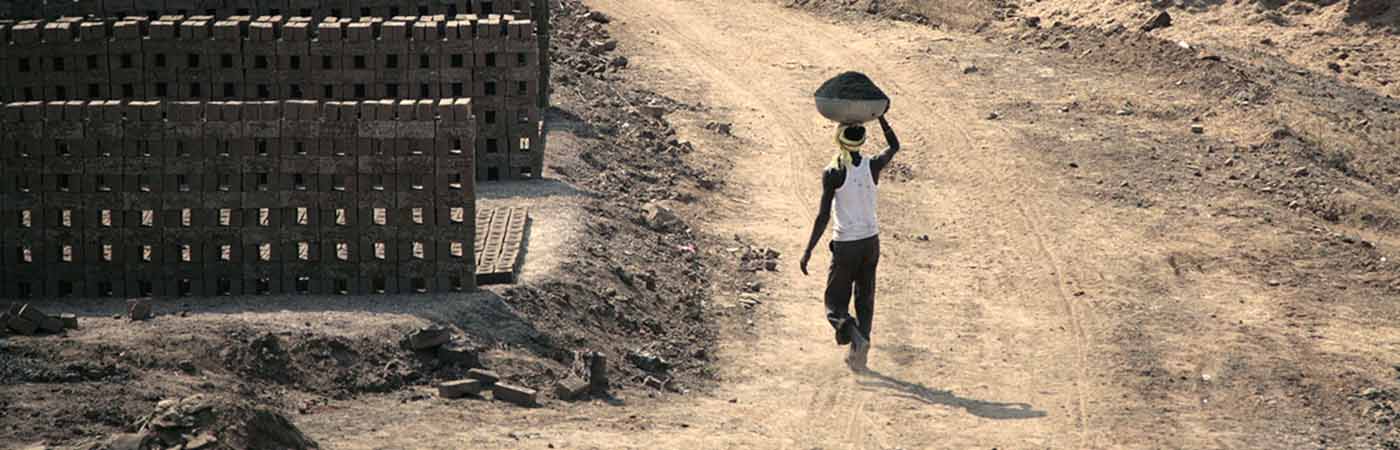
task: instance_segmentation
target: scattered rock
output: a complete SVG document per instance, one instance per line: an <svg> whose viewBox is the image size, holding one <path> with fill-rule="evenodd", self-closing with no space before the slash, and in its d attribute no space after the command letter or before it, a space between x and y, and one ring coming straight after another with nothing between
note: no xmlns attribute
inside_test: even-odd
<svg viewBox="0 0 1400 450"><path fill-rule="evenodd" d="M1190 129L1192 133L1197 134L1203 134L1205 131L1204 125L1199 123L1193 123Z"/></svg>
<svg viewBox="0 0 1400 450"><path fill-rule="evenodd" d="M149 447L152 440L150 435L145 433L123 433L111 436L100 444L98 448L105 450L143 450Z"/></svg>
<svg viewBox="0 0 1400 450"><path fill-rule="evenodd" d="M988 113L986 117L987 120L997 120L1001 117L1001 113L995 111L991 111L993 112Z"/></svg>
<svg viewBox="0 0 1400 450"><path fill-rule="evenodd" d="M661 379L656 377L648 376L644 378L644 385L651 388L659 390L665 390L667 385L670 380L668 379Z"/></svg>
<svg viewBox="0 0 1400 450"><path fill-rule="evenodd" d="M184 447L185 450L195 450L209 448L218 443L218 439L209 433L204 433L197 436L186 443Z"/></svg>
<svg viewBox="0 0 1400 450"><path fill-rule="evenodd" d="M1160 11L1141 25L1140 29L1144 32L1150 32L1159 29L1166 28L1172 26L1173 18L1167 11Z"/></svg>
<svg viewBox="0 0 1400 450"><path fill-rule="evenodd" d="M644 222L648 227L656 231L671 231L676 229L683 223L679 216L670 208L664 205L660 202L651 202L643 206Z"/></svg>
<svg viewBox="0 0 1400 450"><path fill-rule="evenodd" d="M1328 69L1332 70L1333 72L1340 73L1343 71L1343 67L1337 62L1334 61L1327 64Z"/></svg>
<svg viewBox="0 0 1400 450"><path fill-rule="evenodd" d="M1310 175L1309 168L1305 166L1301 166L1293 169L1291 173L1293 177L1306 177Z"/></svg>
<svg viewBox="0 0 1400 450"><path fill-rule="evenodd" d="M639 110L646 115L655 118L662 118L669 111L664 105L654 104L639 106Z"/></svg>
<svg viewBox="0 0 1400 450"><path fill-rule="evenodd" d="M1131 110L1127 109L1121 109L1117 111L1116 110L1116 114L1120 116L1130 116L1134 114L1135 113Z"/></svg>
<svg viewBox="0 0 1400 450"><path fill-rule="evenodd" d="M629 64L629 60L624 56L619 55L613 58L610 63L611 66L617 68L626 68Z"/></svg>
<svg viewBox="0 0 1400 450"><path fill-rule="evenodd" d="M608 15L600 11L594 11L588 12L587 16L589 19L599 23L610 23L612 19Z"/></svg>
<svg viewBox="0 0 1400 450"><path fill-rule="evenodd" d="M981 70L977 66L969 64L962 67L962 74L974 74L979 72Z"/></svg>
<svg viewBox="0 0 1400 450"><path fill-rule="evenodd" d="M643 371L660 373L668 371L671 367L671 363L656 355L639 351L628 352L626 356L627 361Z"/></svg>
<svg viewBox="0 0 1400 450"><path fill-rule="evenodd" d="M705 128L712 131L725 135L732 135L733 127L733 123L717 122L711 121L706 124Z"/></svg>
<svg viewBox="0 0 1400 450"><path fill-rule="evenodd" d="M781 255L778 251L768 248L760 248L749 246L742 256L740 267L741 271L749 272L770 271L777 271L779 259Z"/></svg>

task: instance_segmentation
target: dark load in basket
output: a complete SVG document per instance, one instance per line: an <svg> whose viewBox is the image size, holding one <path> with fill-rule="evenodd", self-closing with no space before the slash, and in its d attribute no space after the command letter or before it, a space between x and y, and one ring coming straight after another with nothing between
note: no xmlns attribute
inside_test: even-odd
<svg viewBox="0 0 1400 450"><path fill-rule="evenodd" d="M814 94L818 111L829 120L845 124L858 124L872 121L885 113L890 107L890 98L864 74L857 72L845 72L827 81Z"/></svg>

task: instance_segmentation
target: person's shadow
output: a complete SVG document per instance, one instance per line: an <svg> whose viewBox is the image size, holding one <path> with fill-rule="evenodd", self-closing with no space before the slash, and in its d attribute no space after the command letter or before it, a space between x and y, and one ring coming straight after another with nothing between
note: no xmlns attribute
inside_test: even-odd
<svg viewBox="0 0 1400 450"><path fill-rule="evenodd" d="M973 415L984 418L1002 420L1013 420L1039 418L1048 415L1045 411L1036 410L1028 403L1003 403L978 400L959 397L950 391L933 389L926 386L897 379L873 370L867 370L860 373L863 378L856 382L862 386L892 390L899 397L908 398L930 404L950 406L963 409Z"/></svg>

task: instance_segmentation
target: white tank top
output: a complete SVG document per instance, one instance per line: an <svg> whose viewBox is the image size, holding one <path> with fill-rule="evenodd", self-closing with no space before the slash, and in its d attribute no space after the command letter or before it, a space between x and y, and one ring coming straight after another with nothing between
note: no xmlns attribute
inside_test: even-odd
<svg viewBox="0 0 1400 450"><path fill-rule="evenodd" d="M835 214L833 226L834 241L842 242L861 240L878 235L877 214L877 198L878 188L874 181L870 167L870 159L863 159L860 164L847 167L844 184L836 190L833 207Z"/></svg>

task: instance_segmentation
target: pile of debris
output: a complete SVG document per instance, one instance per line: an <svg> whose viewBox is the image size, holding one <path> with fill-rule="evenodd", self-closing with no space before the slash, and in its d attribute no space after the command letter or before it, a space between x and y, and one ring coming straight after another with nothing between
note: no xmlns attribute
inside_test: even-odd
<svg viewBox="0 0 1400 450"><path fill-rule="evenodd" d="M527 407L539 406L539 392L534 389L504 381L499 374L483 367L480 360L479 351L463 343L448 329L435 326L412 331L402 342L405 347L421 354L431 354L441 361L471 367L463 379L448 381L438 384L439 397L453 399L472 397L483 398L488 391L492 399ZM594 375L590 381L566 380L555 384L555 395L562 400L575 400L583 398L590 392L605 394L607 389L605 359L599 354L590 355Z"/></svg>
<svg viewBox="0 0 1400 450"><path fill-rule="evenodd" d="M56 316L46 314L30 304L12 304L6 311L0 311L0 334L11 332L22 335L33 335L41 333L54 334L79 327L76 315L67 313Z"/></svg>
<svg viewBox="0 0 1400 450"><path fill-rule="evenodd" d="M776 250L770 248L756 247L751 245L744 249L741 257L740 270L746 272L758 272L763 271L776 272L778 269L778 264L781 254ZM734 253L741 249L734 249Z"/></svg>
<svg viewBox="0 0 1400 450"><path fill-rule="evenodd" d="M482 368L479 356L479 349L473 347L454 335L450 330L437 326L432 326L419 329L409 333L400 344L409 350L425 355L430 355L441 362L468 368Z"/></svg>
<svg viewBox="0 0 1400 450"><path fill-rule="evenodd" d="M239 449L256 448L309 449L320 448L316 442L302 433L290 420L275 411L252 405L248 402L212 396L195 395L180 399L168 399L158 403L154 412L136 423L137 432L111 436L104 442L92 447L96 449L129 449L136 450L178 448L183 449Z"/></svg>

